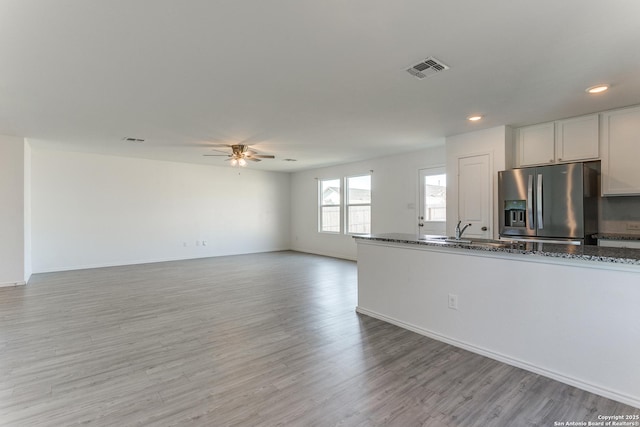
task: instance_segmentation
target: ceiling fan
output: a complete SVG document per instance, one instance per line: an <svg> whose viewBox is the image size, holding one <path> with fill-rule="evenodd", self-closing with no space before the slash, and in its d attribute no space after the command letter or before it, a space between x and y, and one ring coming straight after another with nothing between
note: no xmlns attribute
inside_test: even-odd
<svg viewBox="0 0 640 427"><path fill-rule="evenodd" d="M247 160L249 161L258 162L262 159L275 159L275 156L271 155L265 155L259 154L253 150L247 145L240 144L236 144L232 145L219 145L223 147L228 147L232 150L231 154L204 154L204 156L226 156L233 166L239 165L240 166L246 166Z"/></svg>

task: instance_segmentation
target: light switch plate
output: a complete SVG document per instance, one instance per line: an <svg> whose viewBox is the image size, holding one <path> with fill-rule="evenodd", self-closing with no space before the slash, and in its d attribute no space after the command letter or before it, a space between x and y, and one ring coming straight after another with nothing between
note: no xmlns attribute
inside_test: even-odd
<svg viewBox="0 0 640 427"><path fill-rule="evenodd" d="M448 297L448 307L451 309L457 310L458 308L458 295L454 294L449 294Z"/></svg>

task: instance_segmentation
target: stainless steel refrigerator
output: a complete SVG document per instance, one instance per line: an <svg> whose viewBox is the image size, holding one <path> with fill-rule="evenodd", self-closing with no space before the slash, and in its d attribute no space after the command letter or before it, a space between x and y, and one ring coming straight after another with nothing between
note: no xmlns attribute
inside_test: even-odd
<svg viewBox="0 0 640 427"><path fill-rule="evenodd" d="M595 244L595 240L590 236L598 232L598 206L600 194L599 181L599 162L588 162L525 168L498 172L499 193L500 236L507 239L580 244Z"/></svg>

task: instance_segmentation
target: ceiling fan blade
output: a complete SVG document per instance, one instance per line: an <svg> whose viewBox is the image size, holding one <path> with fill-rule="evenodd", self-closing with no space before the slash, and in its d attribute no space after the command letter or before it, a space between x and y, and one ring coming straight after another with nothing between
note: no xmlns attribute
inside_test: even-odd
<svg viewBox="0 0 640 427"><path fill-rule="evenodd" d="M228 153L228 150L220 150L213 148L209 149L212 151L223 153Z"/></svg>
<svg viewBox="0 0 640 427"><path fill-rule="evenodd" d="M216 156L227 157L231 157L230 155L226 154L203 154L203 156Z"/></svg>
<svg viewBox="0 0 640 427"><path fill-rule="evenodd" d="M255 162L259 162L262 160L252 157L247 157L249 156L245 157L245 159L251 161Z"/></svg>
<svg viewBox="0 0 640 427"><path fill-rule="evenodd" d="M254 154L250 157L258 158L269 159L275 159L275 156L273 155L266 155Z"/></svg>

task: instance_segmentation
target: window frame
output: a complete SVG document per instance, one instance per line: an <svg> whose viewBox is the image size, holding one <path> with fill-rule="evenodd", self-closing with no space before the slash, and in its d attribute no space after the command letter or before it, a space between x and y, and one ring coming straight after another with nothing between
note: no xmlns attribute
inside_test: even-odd
<svg viewBox="0 0 640 427"><path fill-rule="evenodd" d="M317 231L320 233L338 235L342 234L343 230L343 223L342 219L343 215L343 201L344 197L343 186L343 180L340 178L327 178L323 179L319 178L318 181L318 226ZM338 231L323 230L323 209L328 207L338 207L339 224ZM324 204L323 189L323 183L329 181L336 181L340 184L339 193L339 199L338 204Z"/></svg>
<svg viewBox="0 0 640 427"><path fill-rule="evenodd" d="M352 232L349 231L349 207L362 206L368 206L370 214L369 219L369 229L372 229L371 211L373 203L373 191L370 187L370 203L358 203L348 204L348 191L349 179L361 177L369 177L371 187L372 171L370 172L344 176L336 178L316 178L317 182L317 233L350 236L364 235L370 233ZM331 231L323 230L323 209L329 207L339 207L339 231ZM323 189L323 183L328 181L338 181L340 185L339 198L339 204L324 204Z"/></svg>
<svg viewBox="0 0 640 427"><path fill-rule="evenodd" d="M350 175L344 177L344 189L345 187L344 196L344 234L349 236L353 236L370 234L372 226L371 213L373 197L371 187L371 183L372 173L366 173L364 174ZM356 178L360 177L369 177L370 190L370 199L369 203L349 203L349 179ZM359 232L349 232L349 208L358 206L369 206L369 233Z"/></svg>

